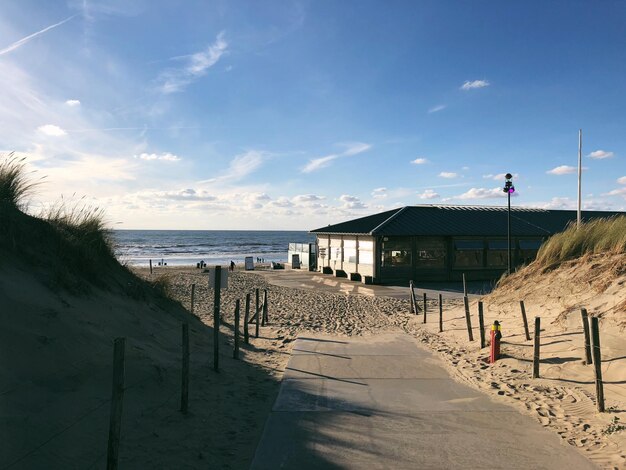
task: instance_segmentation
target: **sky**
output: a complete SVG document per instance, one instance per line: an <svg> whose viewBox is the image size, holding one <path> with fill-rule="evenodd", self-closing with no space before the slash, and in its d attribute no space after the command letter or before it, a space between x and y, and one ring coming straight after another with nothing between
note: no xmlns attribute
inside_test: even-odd
<svg viewBox="0 0 626 470"><path fill-rule="evenodd" d="M511 204L517 206L575 210L577 193L578 130L583 131L583 208L593 210L626 210L626 1L457 1L279 0L275 1L43 0L3 0L0 6L0 159L12 152L26 160L32 178L42 182L28 207L33 214L61 201L105 209L108 224L115 229L186 229L307 230L407 205L436 204L505 206L504 174L511 172L516 190Z"/></svg>

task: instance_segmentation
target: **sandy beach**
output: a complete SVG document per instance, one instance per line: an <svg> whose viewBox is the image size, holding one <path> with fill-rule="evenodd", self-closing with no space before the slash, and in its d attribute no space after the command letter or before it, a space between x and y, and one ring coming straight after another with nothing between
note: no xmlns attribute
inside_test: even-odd
<svg viewBox="0 0 626 470"><path fill-rule="evenodd" d="M546 292L537 288L520 291L521 283L484 297L486 326L497 319L502 322L504 335L502 347L503 358L494 365L487 364L488 348L480 350L477 341L468 342L462 301L444 300L444 333L438 333L438 307L435 300L427 302L428 320L424 325L422 315L411 314L409 300L378 296L352 295L270 285L263 274L239 271L230 274L229 288L223 291L222 304L225 338L224 345L232 345L232 326L235 301L258 288L268 290L270 325L261 329L261 338L251 340L253 348L244 349L242 360L252 368L260 367L268 373L268 380L263 387L263 407L270 407L287 360L291 343L300 331L366 336L388 331L405 331L416 337L442 357L455 378L486 392L494 399L513 405L521 412L532 416L602 468L623 468L626 464L625 432L611 432L611 424L625 421L626 395L626 364L624 347L619 335L623 316L613 315L616 296L611 287L603 286L603 293L580 297L590 289L574 290L575 281L561 284L566 292L554 291L554 284L571 275L565 267L545 277ZM584 365L582 330L577 315L563 315L563 311L575 312L574 306L585 304L590 312L604 317L601 329L604 379L607 413L596 413L592 366ZM529 322L540 312L542 318L541 379L532 379L532 341L525 340L518 302L525 298ZM191 284L206 286L207 276L194 269L169 268L156 275L166 275L170 283L171 294L189 307ZM212 290L197 288L196 313L203 322L212 325ZM262 413L256 413L258 421L247 429L247 442L256 441L263 421ZM477 299L470 303L475 339L477 335ZM619 272L612 281L619 287L623 281L623 273ZM615 263L616 259L602 259L601 263ZM613 304L606 310L607 299L613 299ZM588 274L579 273L580 279L588 279ZM146 270L139 270L143 276L149 275Z"/></svg>

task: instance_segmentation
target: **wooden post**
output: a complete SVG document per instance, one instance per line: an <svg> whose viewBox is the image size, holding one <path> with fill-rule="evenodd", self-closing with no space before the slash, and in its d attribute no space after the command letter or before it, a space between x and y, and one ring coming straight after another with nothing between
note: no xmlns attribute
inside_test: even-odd
<svg viewBox="0 0 626 470"><path fill-rule="evenodd" d="M251 298L250 293L247 293L246 296L245 306L244 321L244 342L245 344L249 344L249 320L250 302Z"/></svg>
<svg viewBox="0 0 626 470"><path fill-rule="evenodd" d="M151 275L153 274L153 270L152 261L151 258L149 261L150 273Z"/></svg>
<svg viewBox="0 0 626 470"><path fill-rule="evenodd" d="M412 285L411 288L411 296L412 302L414 309L414 313L417 315L419 311L419 306L418 306L416 298L414 289L414 285Z"/></svg>
<svg viewBox="0 0 626 470"><path fill-rule="evenodd" d="M239 329L240 317L240 300L236 298L236 304L234 318L234 345L233 358L237 360L239 357L239 337L240 333Z"/></svg>
<svg viewBox="0 0 626 470"><path fill-rule="evenodd" d="M256 296L256 314L255 312L256 319L255 334L255 338L259 338L260 317L259 291L258 287L255 294Z"/></svg>
<svg viewBox="0 0 626 470"><path fill-rule="evenodd" d="M471 323L469 305L469 301L467 296L464 296L464 300L465 314L468 333L469 340L471 341L475 340L473 338L472 326Z"/></svg>
<svg viewBox="0 0 626 470"><path fill-rule="evenodd" d="M267 289L264 290L263 309L263 322L262 326L265 326L269 324L268 313L268 293Z"/></svg>
<svg viewBox="0 0 626 470"><path fill-rule="evenodd" d="M110 413L110 419L107 456L107 470L114 470L118 468L119 447L124 389L125 371L125 338L115 338L114 343L113 378L112 379L112 393Z"/></svg>
<svg viewBox="0 0 626 470"><path fill-rule="evenodd" d="M588 316L587 310L585 308L581 308L581 317L583 326L584 338L585 358L587 364L593 364L593 360L591 351L590 336Z"/></svg>
<svg viewBox="0 0 626 470"><path fill-rule="evenodd" d="M442 298L442 294L439 294L438 298L439 302L439 332L443 332L443 309Z"/></svg>
<svg viewBox="0 0 626 470"><path fill-rule="evenodd" d="M220 290L221 282L221 266L215 266L215 273L214 296L214 371L217 372L219 371L219 338L220 316L220 300L221 288Z"/></svg>
<svg viewBox="0 0 626 470"><path fill-rule="evenodd" d="M195 287L196 287L195 283L191 285L191 308L190 312L193 314L194 313L195 299Z"/></svg>
<svg viewBox="0 0 626 470"><path fill-rule="evenodd" d="M189 334L188 323L182 323L182 362L181 385L181 407L180 411L184 414L187 414L188 408L189 377Z"/></svg>
<svg viewBox="0 0 626 470"><path fill-rule="evenodd" d="M526 340L530 341L530 337L527 319L524 302L523 300L520 300L520 305L523 322L525 332Z"/></svg>
<svg viewBox="0 0 626 470"><path fill-rule="evenodd" d="M415 309L414 300L413 282L411 279L409 282L409 287L410 293L409 291L410 301L410 313L416 313Z"/></svg>
<svg viewBox="0 0 626 470"><path fill-rule="evenodd" d="M539 372L540 352L540 317L535 317L534 347L533 360L533 371L532 378L539 378L540 376Z"/></svg>
<svg viewBox="0 0 626 470"><path fill-rule="evenodd" d="M605 410L601 364L600 335L599 337L599 321L597 317L591 317L591 333L593 344L593 361L595 374L596 390L597 408L599 412L604 412Z"/></svg>
<svg viewBox="0 0 626 470"><path fill-rule="evenodd" d="M483 302L479 300L478 305L478 314L480 333L480 349L484 348L486 343L485 336L484 318L483 311Z"/></svg>
<svg viewBox="0 0 626 470"><path fill-rule="evenodd" d="M467 297L467 291L466 280L465 273L462 273L463 285L464 297Z"/></svg>
<svg viewBox="0 0 626 470"><path fill-rule="evenodd" d="M427 321L427 295L424 291L423 296L423 323L426 323Z"/></svg>

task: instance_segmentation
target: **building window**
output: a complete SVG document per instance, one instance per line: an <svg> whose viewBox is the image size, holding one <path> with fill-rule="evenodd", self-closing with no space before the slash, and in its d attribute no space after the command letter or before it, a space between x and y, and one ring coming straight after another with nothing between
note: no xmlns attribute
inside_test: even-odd
<svg viewBox="0 0 626 470"><path fill-rule="evenodd" d="M520 250L519 253L519 259L520 263L525 264L530 264L536 257L539 249L542 243L542 239L532 239L528 240L518 240Z"/></svg>
<svg viewBox="0 0 626 470"><path fill-rule="evenodd" d="M374 247L373 241L365 240L359 240L359 265L373 265L374 261L373 251Z"/></svg>
<svg viewBox="0 0 626 470"><path fill-rule="evenodd" d="M446 256L447 253L445 240L441 239L417 238L416 245L416 262L417 268L445 268Z"/></svg>
<svg viewBox="0 0 626 470"><path fill-rule="evenodd" d="M412 263L411 256L411 238L400 238L398 239L387 239L383 241L382 248L382 267L410 267Z"/></svg>
<svg viewBox="0 0 626 470"><path fill-rule="evenodd" d="M455 267L483 267L483 256L484 248L482 240L454 240L455 250Z"/></svg>
<svg viewBox="0 0 626 470"><path fill-rule="evenodd" d="M344 261L348 263L355 264L357 259L356 254L356 240L344 239L344 246L343 251Z"/></svg>
<svg viewBox="0 0 626 470"><path fill-rule="evenodd" d="M488 243L487 262L487 266L491 267L500 268L508 266L508 261L507 240L489 240ZM514 242L512 242L511 250L514 250Z"/></svg>

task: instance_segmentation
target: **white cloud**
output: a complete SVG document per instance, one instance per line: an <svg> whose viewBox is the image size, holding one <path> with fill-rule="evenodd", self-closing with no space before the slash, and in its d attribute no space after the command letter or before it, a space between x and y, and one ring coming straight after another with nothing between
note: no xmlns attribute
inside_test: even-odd
<svg viewBox="0 0 626 470"><path fill-rule="evenodd" d="M485 179L492 179L496 181L504 181L505 179L506 174L505 173L501 173L499 174L487 174L483 175L484 180ZM513 175L512 173L513 179L517 179L520 175L518 173L514 173Z"/></svg>
<svg viewBox="0 0 626 470"><path fill-rule="evenodd" d="M440 197L440 195L434 191L430 189L427 189L421 194L419 196L420 199L435 199Z"/></svg>
<svg viewBox="0 0 626 470"><path fill-rule="evenodd" d="M138 158L142 160L151 161L156 160L174 162L180 161L181 159L180 157L171 153L167 152L167 153L158 154L152 153L150 154L146 153L142 153L138 155L135 155L135 158Z"/></svg>
<svg viewBox="0 0 626 470"><path fill-rule="evenodd" d="M341 195L339 199L343 204L342 209L363 209L368 207L360 201L359 197L349 195Z"/></svg>
<svg viewBox="0 0 626 470"><path fill-rule="evenodd" d="M224 38L224 33L223 31L218 34L214 43L208 46L206 50L185 56L187 62L185 66L179 69L171 68L162 72L157 79L160 91L165 94L173 93L182 91L186 86L206 74L207 70L216 64L227 51L228 45Z"/></svg>
<svg viewBox="0 0 626 470"><path fill-rule="evenodd" d="M81 102L79 100L73 99L68 99L70 100L66 100L65 103L67 106L74 107L80 106Z"/></svg>
<svg viewBox="0 0 626 470"><path fill-rule="evenodd" d="M472 188L466 192L456 197L459 199L484 199L499 198L506 197L506 193L503 192L502 188L496 188L491 189L481 188ZM512 196L516 196L518 194L513 192Z"/></svg>
<svg viewBox="0 0 626 470"><path fill-rule="evenodd" d="M557 175L563 175L575 173L577 172L577 168L572 166L565 165L561 165L545 172L548 174Z"/></svg>
<svg viewBox="0 0 626 470"><path fill-rule="evenodd" d="M428 113L433 113L438 112L443 110L448 106L444 104L440 105L437 105L428 109Z"/></svg>
<svg viewBox="0 0 626 470"><path fill-rule="evenodd" d="M194 189L189 188L184 190L162 192L160 193L155 193L156 196L171 200L180 201L213 201L217 199L217 197L205 191L198 191Z"/></svg>
<svg viewBox="0 0 626 470"><path fill-rule="evenodd" d="M619 184L626 184L626 176L625 176L618 178L617 181Z"/></svg>
<svg viewBox="0 0 626 470"><path fill-rule="evenodd" d="M71 20L75 16L71 16L55 24L49 26L39 31L29 35L19 40L14 42L8 46L0 50L0 56L9 53L25 44L36 37Z"/></svg>
<svg viewBox="0 0 626 470"><path fill-rule="evenodd" d="M300 170L304 173L308 173L316 171L329 166L331 162L339 158L357 155L370 149L372 145L359 142L354 142L356 143L340 144L348 148L342 153L333 154L322 157L312 159Z"/></svg>
<svg viewBox="0 0 626 470"><path fill-rule="evenodd" d="M371 196L376 199L382 199L387 197L387 188L383 187L379 188L376 188L372 191Z"/></svg>
<svg viewBox="0 0 626 470"><path fill-rule="evenodd" d="M325 199L325 197L312 194L307 194L305 195L298 195L292 198L292 202L299 204L304 203L308 203L321 201Z"/></svg>
<svg viewBox="0 0 626 470"><path fill-rule="evenodd" d="M486 80L476 80L472 81L465 81L464 83L460 88L463 90L468 90L481 88L489 86L491 84Z"/></svg>
<svg viewBox="0 0 626 470"><path fill-rule="evenodd" d="M413 164L419 165L427 163L428 161L426 158L420 157L411 161L412 165Z"/></svg>
<svg viewBox="0 0 626 470"><path fill-rule="evenodd" d="M614 156L614 153L609 151L600 150L596 150L587 155L589 158L596 159L603 159L610 158Z"/></svg>
<svg viewBox="0 0 626 470"><path fill-rule="evenodd" d="M444 178L450 179L458 177L458 174L454 172L442 172L437 176Z"/></svg>
<svg viewBox="0 0 626 470"><path fill-rule="evenodd" d="M64 136L67 134L61 127L54 125L50 124L46 124L41 126L37 128L38 131L43 134L49 136L59 137L60 136Z"/></svg>
<svg viewBox="0 0 626 470"><path fill-rule="evenodd" d="M611 191L606 194L606 195L613 196L619 195L624 196L626 197L626 187L622 187L624 188L619 188Z"/></svg>

